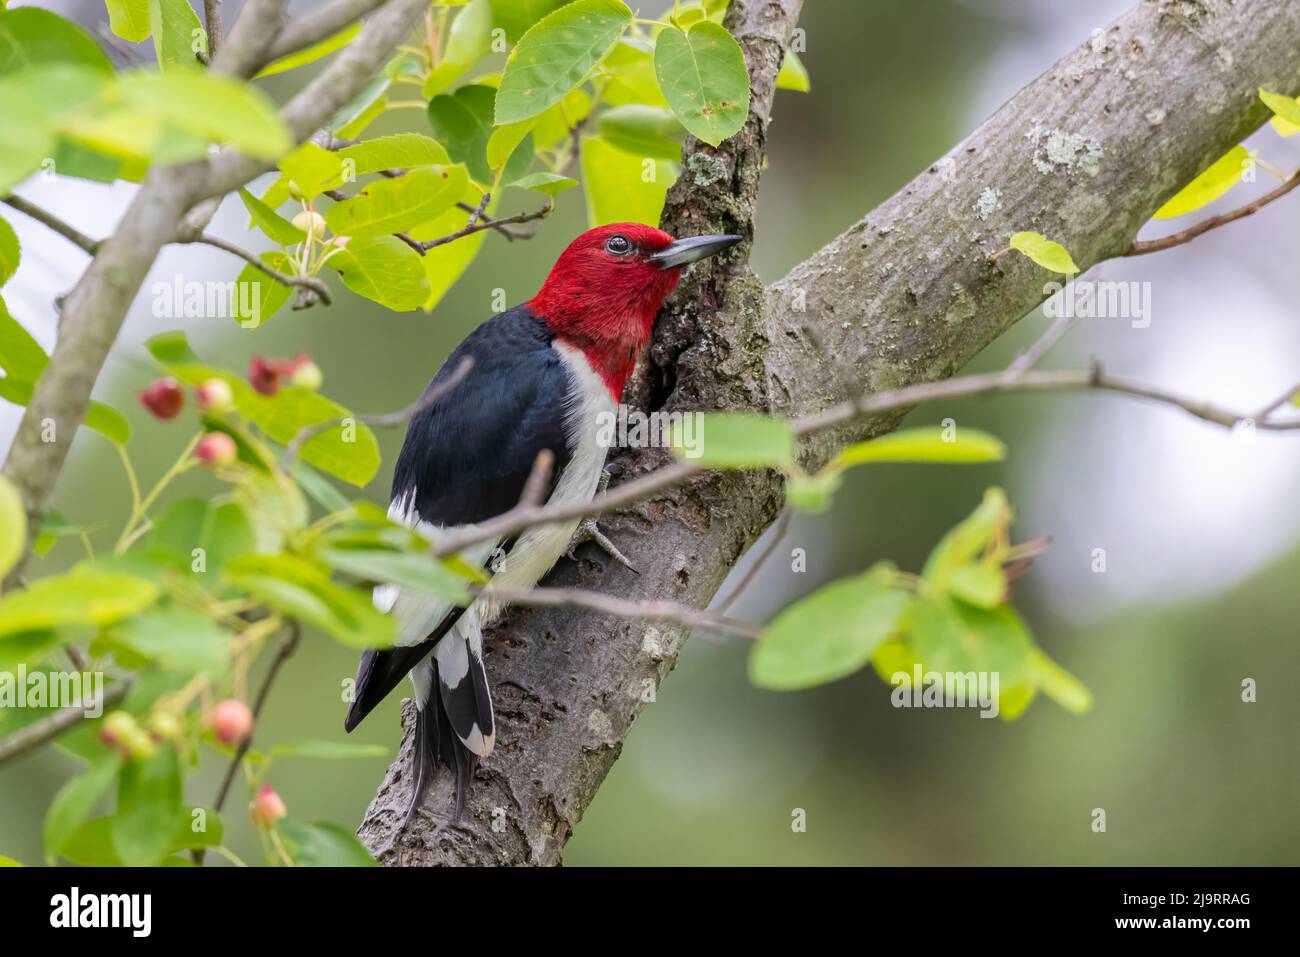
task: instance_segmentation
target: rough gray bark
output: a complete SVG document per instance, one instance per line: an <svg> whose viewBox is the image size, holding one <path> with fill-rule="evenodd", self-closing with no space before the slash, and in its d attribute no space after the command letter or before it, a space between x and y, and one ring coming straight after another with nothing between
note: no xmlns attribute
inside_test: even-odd
<svg viewBox="0 0 1300 957"><path fill-rule="evenodd" d="M792 415L820 409L843 397L846 377L854 390L877 390L948 377L1044 298L1044 272L1019 255L988 261L1014 231L1033 228L1066 245L1082 269L1123 252L1159 204L1266 119L1256 87L1300 93L1300 7L1268 0L1147 1L1054 66L904 189L766 291L736 259L698 272L661 314L650 358L632 394L648 408L750 408ZM513 609L488 638L488 666L498 710L498 747L481 768L461 827L435 829L436 821L422 817L394 844L394 833L409 793L409 733L358 832L386 864L555 864L650 693L673 667L685 633L680 627L647 626L570 609ZM641 572L638 577L615 564L561 563L547 583L606 590L630 599L659 598L703 606L779 509L781 490L770 474L710 474L603 522ZM727 24L742 40L755 82L754 111L744 132L715 151L691 141L684 148L683 172L665 210L665 228L683 233L731 230L750 235L774 65L799 9L799 0L732 2ZM663 461L653 449L624 454L616 463L629 478ZM847 432L817 436L803 450L810 463L822 461ZM425 802L433 810L451 806L445 779ZM873 434L892 426L894 418L856 426L853 436Z"/></svg>

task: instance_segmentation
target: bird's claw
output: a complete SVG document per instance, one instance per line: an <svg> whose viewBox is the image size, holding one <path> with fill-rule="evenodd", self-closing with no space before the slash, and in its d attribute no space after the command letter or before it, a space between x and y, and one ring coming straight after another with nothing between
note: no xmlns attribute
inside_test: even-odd
<svg viewBox="0 0 1300 957"><path fill-rule="evenodd" d="M565 554L572 560L577 560L575 552L579 546L588 542L594 543L613 559L634 573L640 575L639 571L612 541L601 530L595 518L591 517L582 520L575 533Z"/></svg>

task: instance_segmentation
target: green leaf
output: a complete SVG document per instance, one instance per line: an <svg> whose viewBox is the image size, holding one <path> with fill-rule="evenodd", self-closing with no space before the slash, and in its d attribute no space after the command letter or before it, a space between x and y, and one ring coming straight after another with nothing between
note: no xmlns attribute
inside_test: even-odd
<svg viewBox="0 0 1300 957"><path fill-rule="evenodd" d="M320 867L368 867L377 865L370 853L351 830L332 823L324 822L307 823L287 818L279 822L277 830L283 839L290 857L297 866Z"/></svg>
<svg viewBox="0 0 1300 957"><path fill-rule="evenodd" d="M336 188L345 181L343 160L339 154L306 141L281 160L279 166L287 180L291 180L303 196L311 198L327 189ZM276 182L267 192L263 199L271 208L277 208L289 197L288 182Z"/></svg>
<svg viewBox="0 0 1300 957"><path fill-rule="evenodd" d="M972 429L957 429L949 439L946 430L935 426L900 431L845 447L833 460L838 467L878 462L959 463L979 463L1003 460L1007 449L997 438L987 433Z"/></svg>
<svg viewBox="0 0 1300 957"><path fill-rule="evenodd" d="M655 226L659 222L667 191L677 177L677 165L666 160L640 157L617 148L600 137L587 136L581 139L581 168L587 203L589 225L593 227L614 222L638 222Z"/></svg>
<svg viewBox="0 0 1300 957"><path fill-rule="evenodd" d="M117 810L112 819L111 832L113 849L128 867L155 864L168 852L173 835L183 823L182 777L178 753L170 746L159 746L153 756L128 762L123 766L119 779Z"/></svg>
<svg viewBox="0 0 1300 957"><path fill-rule="evenodd" d="M1033 681L1042 692L1072 714L1083 714L1091 709L1093 700L1090 692L1078 679L1063 668L1039 649L1035 648L1029 652L1029 668Z"/></svg>
<svg viewBox="0 0 1300 957"><path fill-rule="evenodd" d="M300 243L306 239L306 232L295 226L265 203L253 195L247 189L240 187L239 192L240 197L248 211L253 223L271 240L281 245L291 245Z"/></svg>
<svg viewBox="0 0 1300 957"><path fill-rule="evenodd" d="M226 670L231 635L216 624L210 616L179 607L155 607L120 624L113 629L112 641L156 663L164 669L192 672L207 672L217 678Z"/></svg>
<svg viewBox="0 0 1300 957"><path fill-rule="evenodd" d="M107 8L110 20L110 28L114 34L132 43L137 43L148 39L152 31L150 20L150 0L107 0Z"/></svg>
<svg viewBox="0 0 1300 957"><path fill-rule="evenodd" d="M1272 122L1275 129L1283 136L1290 136L1300 131L1300 97L1294 98L1260 88L1259 97L1275 115Z"/></svg>
<svg viewBox="0 0 1300 957"><path fill-rule="evenodd" d="M23 865L13 858L4 855L0 855L0 867L22 867Z"/></svg>
<svg viewBox="0 0 1300 957"><path fill-rule="evenodd" d="M981 503L966 519L946 534L929 555L921 576L940 589L946 589L954 573L983 553L992 541L1011 524L1012 511L1002 490L995 487L987 490Z"/></svg>
<svg viewBox="0 0 1300 957"><path fill-rule="evenodd" d="M1242 180L1243 173L1253 165L1254 161L1245 145L1237 145L1193 180L1156 211L1153 218L1160 219L1174 218L1199 209L1224 195Z"/></svg>
<svg viewBox="0 0 1300 957"><path fill-rule="evenodd" d="M448 600L459 605L467 605L470 599L465 580L434 559L429 553L401 552L379 549L328 547L319 550L319 558L337 570L372 584L388 583Z"/></svg>
<svg viewBox="0 0 1300 957"><path fill-rule="evenodd" d="M51 865L69 838L90 814L115 781L121 764L120 759L113 753L107 752L83 772L67 781L57 792L46 813L44 827L44 843L46 862Z"/></svg>
<svg viewBox="0 0 1300 957"><path fill-rule="evenodd" d="M601 114L597 122L597 128L604 139L621 150L638 156L669 160L680 159L683 127L670 110L641 104L628 104L607 110Z"/></svg>
<svg viewBox="0 0 1300 957"><path fill-rule="evenodd" d="M809 75L806 68L796 53L787 49L776 82L776 88L790 90L798 92L809 92L811 88Z"/></svg>
<svg viewBox="0 0 1300 957"><path fill-rule="evenodd" d="M1032 643L1028 630L1015 610L1005 605L986 610L942 597L919 598L912 609L910 634L912 644L926 671L962 673L973 672L998 673L1000 690L1013 688L1028 676L1028 661Z"/></svg>
<svg viewBox="0 0 1300 957"><path fill-rule="evenodd" d="M179 65L164 75L156 71L140 71L124 74L106 95L104 108L67 130L80 142L115 156L153 158L168 162L199 158L207 154L207 144L230 145L258 158L277 159L292 148L292 140L274 105L260 91L233 78Z"/></svg>
<svg viewBox="0 0 1300 957"><path fill-rule="evenodd" d="M394 236L353 238L327 264L337 271L346 286L358 294L398 312L413 310L424 304L429 294L429 282L426 276L426 267L418 253ZM467 239L446 245L455 246Z"/></svg>
<svg viewBox="0 0 1300 957"><path fill-rule="evenodd" d="M578 182L573 178L550 172L539 171L520 178L506 185L510 187L528 189L553 197L562 192L577 186Z"/></svg>
<svg viewBox="0 0 1300 957"><path fill-rule="evenodd" d="M699 422L698 433L692 437L679 428L674 430L671 437L675 454L697 465L708 468L735 468L786 467L794 464L795 436L789 422L753 413L709 413Z"/></svg>
<svg viewBox="0 0 1300 957"><path fill-rule="evenodd" d="M558 103L541 114L533 120L533 144L535 149L545 149L556 145L570 136L581 121L589 115L593 106L591 98L585 91L580 88L569 93Z"/></svg>
<svg viewBox="0 0 1300 957"><path fill-rule="evenodd" d="M534 121L530 119L497 127L490 136L485 149L487 162L490 169L494 171L503 167L530 132Z"/></svg>
<svg viewBox="0 0 1300 957"><path fill-rule="evenodd" d="M387 107L387 93L392 83L392 79L382 74L373 78L357 96L335 113L328 126L340 138L357 138Z"/></svg>
<svg viewBox="0 0 1300 957"><path fill-rule="evenodd" d="M259 328L270 320L289 299L292 294L291 287L268 275L263 271L250 264L242 269L236 279L236 289L247 289L247 295L232 297L231 318L246 330ZM259 258L271 268L283 273L288 272L290 266L289 257L279 250L271 250L262 253Z"/></svg>
<svg viewBox="0 0 1300 957"><path fill-rule="evenodd" d="M27 528L26 511L19 492L8 479L0 474L0 580L2 580L17 563L25 548Z"/></svg>
<svg viewBox="0 0 1300 957"><path fill-rule="evenodd" d="M357 195L335 205L326 214L326 223L335 234L354 238L388 236L393 233L405 231L437 217L456 204L468 183L468 175L464 165L417 168L400 177L376 181L363 188ZM421 302L425 293L422 289L419 298L409 309ZM350 242L345 251L357 256Z"/></svg>
<svg viewBox="0 0 1300 957"><path fill-rule="evenodd" d="M45 352L27 330L9 313L4 300L0 297L0 368L6 375L27 383L36 382L48 361Z"/></svg>
<svg viewBox="0 0 1300 957"><path fill-rule="evenodd" d="M653 61L654 46L644 39L633 37L624 37L615 46L602 65L609 72L605 77L602 100L612 106L639 104L667 109L668 105L656 79Z"/></svg>
<svg viewBox="0 0 1300 957"><path fill-rule="evenodd" d="M721 25L705 20L695 24L686 32L673 28L664 28L657 36L654 57L655 74L667 103L689 132L706 143L716 146L742 128L748 115L749 83L744 55L734 37Z"/></svg>
<svg viewBox="0 0 1300 957"><path fill-rule="evenodd" d="M182 866L189 864L166 856L187 849L218 846L223 842L224 826L219 814L213 809L197 809L181 805L175 817L174 830L167 838L159 862L165 866ZM60 854L73 864L97 867L119 867L126 863L118 853L113 843L114 818L103 817L84 823L66 841ZM195 831L192 826L196 820L203 820L205 830ZM203 810L204 816L200 819L194 816L195 810Z"/></svg>
<svg viewBox="0 0 1300 957"><path fill-rule="evenodd" d="M203 27L188 0L149 0L149 17L159 69L169 72L177 68L191 67L197 62L194 47L197 41L206 53L207 42Z"/></svg>
<svg viewBox="0 0 1300 957"><path fill-rule="evenodd" d="M299 51L277 59L257 73L255 79L279 74L317 61L347 46L362 29L363 23L357 22L319 42Z"/></svg>
<svg viewBox="0 0 1300 957"><path fill-rule="evenodd" d="M1057 273L1070 274L1077 273L1078 269L1068 251L1061 244L1047 239L1038 233L1030 231L1020 231L1010 237L1010 247L1022 253L1040 266Z"/></svg>
<svg viewBox="0 0 1300 957"><path fill-rule="evenodd" d="M26 590L12 592L0 600L0 637L69 624L105 625L143 610L154 602L159 588L152 582L128 575L83 569L74 569L67 573L34 581Z"/></svg>
<svg viewBox="0 0 1300 957"><path fill-rule="evenodd" d="M327 480L315 470L298 461L293 463L292 476L306 493L323 508L327 511L334 512L346 510L351 507L350 501Z"/></svg>
<svg viewBox="0 0 1300 957"><path fill-rule="evenodd" d="M223 572L233 587L245 589L259 600L290 617L299 619L320 628L346 646L363 648L383 648L392 645L396 637L393 619L374 610L368 595L333 583L321 566L290 554L243 556L228 563Z"/></svg>
<svg viewBox="0 0 1300 957"><path fill-rule="evenodd" d="M0 123L0 193L6 194L35 170L50 153L53 143L53 136L48 118L37 103L25 98L31 79L26 73L11 79L0 77L0 101L5 103L4 123Z"/></svg>
<svg viewBox="0 0 1300 957"><path fill-rule="evenodd" d="M999 565L982 562L961 566L954 570L948 581L948 586L954 596L981 609L993 609L1005 602L1007 591L1007 582L1005 574Z"/></svg>
<svg viewBox="0 0 1300 957"><path fill-rule="evenodd" d="M351 160L353 174L358 175L392 169L411 169L427 166L445 166L451 163L446 149L437 141L430 137L416 133L399 133L366 140L338 151L337 156L346 165Z"/></svg>
<svg viewBox="0 0 1300 957"><path fill-rule="evenodd" d="M13 275L17 269L20 260L21 250L19 239L10 224L0 217L0 286L4 285Z"/></svg>
<svg viewBox="0 0 1300 957"><path fill-rule="evenodd" d="M773 690L797 690L835 681L859 670L870 661L878 646L895 631L912 598L897 586L895 569L879 564L862 575L837 581L784 609L763 632L749 658L749 677L755 685Z"/></svg>
<svg viewBox="0 0 1300 957"><path fill-rule="evenodd" d="M488 0L494 23L506 31L507 40L511 43L515 43L537 22L565 4L569 0Z"/></svg>
<svg viewBox="0 0 1300 957"><path fill-rule="evenodd" d="M492 132L492 112L496 90L487 86L474 84L462 87L453 94L441 94L430 100L427 109L428 118L438 140L444 144L452 160L465 164L471 177L480 183L491 183L493 173L487 163L486 147Z"/></svg>
<svg viewBox="0 0 1300 957"><path fill-rule="evenodd" d="M268 751L268 756L272 758L297 757L330 760L387 757L391 751L385 745L332 741L300 741L275 745Z"/></svg>
<svg viewBox="0 0 1300 957"><path fill-rule="evenodd" d="M509 54L495 100L495 124L502 125L534 117L551 107L582 82L599 61L608 53L633 20L632 12L622 0L575 0L548 15L528 30Z"/></svg>
<svg viewBox="0 0 1300 957"><path fill-rule="evenodd" d="M21 7L0 13L0 77L27 67L44 64L71 64L89 68L105 75L113 74L112 64L90 35L73 23L51 12L35 7ZM11 122L9 112L16 104L5 102L6 124Z"/></svg>

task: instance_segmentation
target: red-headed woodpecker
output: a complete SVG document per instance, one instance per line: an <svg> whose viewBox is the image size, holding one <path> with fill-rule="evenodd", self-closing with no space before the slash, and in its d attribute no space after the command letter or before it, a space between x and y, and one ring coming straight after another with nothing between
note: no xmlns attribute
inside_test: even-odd
<svg viewBox="0 0 1300 957"><path fill-rule="evenodd" d="M587 502L597 493L607 452L598 424L616 412L625 382L652 332L655 317L686 265L732 247L741 237L715 234L678 240L646 224L620 223L588 230L566 247L533 300L489 318L456 348L427 387L426 395L461 369L465 356L474 361L463 379L413 415L395 469L389 514L435 541L442 530L481 522L517 504L538 454L545 448L554 455L549 502ZM417 707L412 794L405 821L416 811L438 763L452 770L455 784L455 818L459 818L476 761L492 752L496 725L482 654L482 630L503 608L487 595L466 609L392 585L379 585L374 592L375 607L396 617L399 637L395 648L363 654L345 727L349 732L410 673ZM493 582L511 588L532 588L567 550L580 522L529 529L511 541L486 543L466 558L485 566L504 548L504 561L494 561Z"/></svg>

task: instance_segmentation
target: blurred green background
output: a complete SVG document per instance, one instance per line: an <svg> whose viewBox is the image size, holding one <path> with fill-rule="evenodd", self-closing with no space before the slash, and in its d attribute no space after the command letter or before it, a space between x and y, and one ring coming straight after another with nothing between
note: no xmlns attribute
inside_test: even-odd
<svg viewBox="0 0 1300 957"><path fill-rule="evenodd" d="M1089 685L1097 701L1091 714L1077 718L1040 699L1017 723L982 720L973 712L894 710L885 685L869 672L814 692L778 695L747 686L744 643L696 637L630 734L620 759L567 847L569 864L1300 864L1296 629L1300 450L1294 437L1237 435L1124 399L1012 397L921 408L912 424L954 419L999 434L1012 450L1002 467L861 469L851 473L830 514L799 520L734 612L760 620L820 584L884 558L917 570L932 544L998 483L1018 508L1017 540L1049 534L1055 543L1018 585L1016 600L1044 648ZM813 93L778 96L753 266L771 281L915 176L1011 94L1130 5L1122 0L1084 5L1064 1L810 0L803 22ZM1106 277L1152 282L1154 322L1144 330L1113 320L1083 321L1047 362L1070 365L1099 354L1112 369L1251 409L1300 376L1295 206L1283 203L1177 251L1103 267ZM325 393L362 412L407 405L459 339L490 313L494 288L513 304L532 295L559 249L584 226L581 200L569 193L532 242L509 244L493 235L474 266L433 314L395 315L345 293L333 308L284 313L255 334L222 320L189 322L190 338L204 357L241 369L250 355L310 352L326 373ZM288 664L257 733L261 741L343 737L340 682L354 673L355 654L315 635ZM384 759L338 763L302 760L279 763L270 776L294 815L357 824L387 764ZM0 769L0 853L39 861L42 814L72 763L49 748ZM98 437L81 437L58 490L58 508L77 521L120 527L128 494L113 453ZM11 289L47 346L54 330L51 299L72 285L85 257L28 227L26 259ZM134 410L134 392L156 375L139 342L183 323L154 319L141 295L98 395ZM34 183L25 193L97 236L109 230L132 187ZM157 427L138 416L132 453L143 476L158 475L187 438L183 426ZM152 278L234 276L237 264L216 250L170 248ZM975 368L996 368L1034 337L1046 320L1034 314L977 360ZM248 860L260 859L238 792L227 810L228 844ZM353 735L397 749L396 695ZM186 797L209 804L225 762L209 751ZM1265 129L1251 143L1284 169L1300 161L1296 146ZM386 465L365 495L383 502L400 432L382 434ZM220 234L245 239L242 209L228 201L214 224ZM423 117L405 110L374 130L423 129ZM80 557L70 540L45 560L51 570ZM792 547L807 549L807 573L790 572ZM1258 680L1259 702L1241 702L1242 679ZM1092 809L1106 809L1107 833L1092 833ZM1092 572L1093 549L1106 549L1107 572ZM806 833L791 831L793 810L806 811ZM203 493L205 477L189 476L186 491ZM12 434L13 417L3 418L0 443Z"/></svg>

